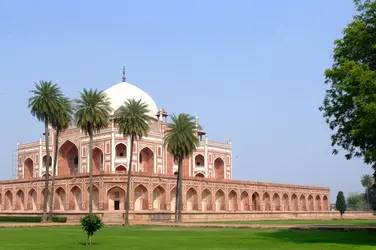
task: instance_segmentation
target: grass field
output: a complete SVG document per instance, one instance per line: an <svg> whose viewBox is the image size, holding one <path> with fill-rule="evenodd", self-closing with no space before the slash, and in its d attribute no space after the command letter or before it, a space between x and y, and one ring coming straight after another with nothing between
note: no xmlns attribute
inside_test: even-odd
<svg viewBox="0 0 376 250"><path fill-rule="evenodd" d="M375 249L376 243L376 233L369 231L322 231L300 230L269 230L206 228L183 228L140 226L134 226L130 228L118 227L105 227L93 237L93 245L89 249L124 249L167 250L171 249L184 250L192 249L196 250L207 249L226 250L271 249L301 249L322 250L329 249L333 250L340 249ZM0 249L8 250L29 249L88 249L85 245L86 237L79 226L62 226L61 227L9 228L0 228Z"/></svg>
<svg viewBox="0 0 376 250"><path fill-rule="evenodd" d="M214 222L204 222L202 223L217 224L258 224L281 225L304 225L302 224L311 225L348 225L371 226L376 226L376 219L345 219L343 220L265 220L257 221L259 220L243 221L228 221L220 222L222 221Z"/></svg>

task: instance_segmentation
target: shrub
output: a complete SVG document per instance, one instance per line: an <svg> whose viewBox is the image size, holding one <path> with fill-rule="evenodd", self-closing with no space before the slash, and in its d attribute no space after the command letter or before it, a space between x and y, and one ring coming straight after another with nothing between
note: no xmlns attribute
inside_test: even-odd
<svg viewBox="0 0 376 250"><path fill-rule="evenodd" d="M42 221L42 217L38 216L0 216L0 222L33 222L38 223Z"/></svg>
<svg viewBox="0 0 376 250"><path fill-rule="evenodd" d="M52 217L52 222L61 223L65 223L67 221L67 217Z"/></svg>
<svg viewBox="0 0 376 250"><path fill-rule="evenodd" d="M88 245L88 240L90 245L91 245L91 238L94 234L96 231L100 230L103 226L103 224L99 216L90 213L90 214L87 215L81 218L81 223L82 229L86 232L87 236L87 240L86 245Z"/></svg>

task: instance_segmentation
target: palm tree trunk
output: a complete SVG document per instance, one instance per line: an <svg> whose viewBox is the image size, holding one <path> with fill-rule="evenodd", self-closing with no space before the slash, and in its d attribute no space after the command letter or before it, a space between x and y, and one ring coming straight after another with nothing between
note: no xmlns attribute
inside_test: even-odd
<svg viewBox="0 0 376 250"><path fill-rule="evenodd" d="M51 189L50 197L49 210L49 214L48 219L52 221L53 213L53 206L54 192L55 178L57 161L58 153L58 148L59 138L59 129L57 129L56 132L55 145L54 160L52 172Z"/></svg>
<svg viewBox="0 0 376 250"><path fill-rule="evenodd" d="M178 190L177 190L179 194L178 199L179 197L178 208L178 221L176 222L181 223L182 221L182 159L179 159L178 166Z"/></svg>
<svg viewBox="0 0 376 250"><path fill-rule="evenodd" d="M130 187L131 178L132 168L133 149L134 139L134 135L131 135L130 152L130 156L128 156L129 161L128 164L128 172L127 183L126 196L125 211L126 209L125 221L125 225L129 225L129 210L130 192L131 194Z"/></svg>
<svg viewBox="0 0 376 250"><path fill-rule="evenodd" d="M46 222L47 220L47 207L49 188L48 190L49 174L50 155L49 148L49 144L48 125L49 123L47 119L45 122L45 137L46 155L46 166L45 179L44 196L43 207L42 222Z"/></svg>
<svg viewBox="0 0 376 250"><path fill-rule="evenodd" d="M366 188L366 201L367 199L366 204L366 209L369 209L369 194L368 190L370 189Z"/></svg>
<svg viewBox="0 0 376 250"><path fill-rule="evenodd" d="M176 192L175 197L176 195L175 206L175 223L178 223L178 219L179 203L180 205L179 198L179 165L178 167L178 173L176 177ZM178 162L180 161L179 159Z"/></svg>
<svg viewBox="0 0 376 250"><path fill-rule="evenodd" d="M89 214L92 214L93 212L93 197L92 193L93 189L93 185L92 168L92 157L93 139L93 132L91 128L89 128L90 143L89 144L89 176L90 180L89 191Z"/></svg>

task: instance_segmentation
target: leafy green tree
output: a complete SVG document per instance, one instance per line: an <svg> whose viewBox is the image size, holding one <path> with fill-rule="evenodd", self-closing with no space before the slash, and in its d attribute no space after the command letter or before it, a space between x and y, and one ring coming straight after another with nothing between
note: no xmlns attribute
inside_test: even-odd
<svg viewBox="0 0 376 250"><path fill-rule="evenodd" d="M125 137L130 137L130 156L128 156L128 176L126 197L126 201L125 205L126 211L125 225L129 225L129 204L131 189L130 191L130 186L132 170L132 156L134 141L144 136L146 137L149 130L149 121L153 118L148 115L149 111L147 104L141 101L141 99L137 101L134 99L130 99L125 102L115 113L115 122L118 123L119 131Z"/></svg>
<svg viewBox="0 0 376 250"><path fill-rule="evenodd" d="M45 182L43 206L43 211L42 220L44 223L47 219L47 207L48 197L49 173L50 161L49 138L49 126L54 118L56 114L60 109L61 105L60 101L62 97L62 93L58 86L50 81L40 81L39 84L35 84L35 89L30 91L34 95L29 98L29 102L28 106L31 110L31 114L35 117L40 121L44 122L45 128L45 140L46 156Z"/></svg>
<svg viewBox="0 0 376 250"><path fill-rule="evenodd" d="M58 158L59 142L59 134L69 127L69 126L72 121L73 109L71 101L68 98L64 97L60 97L60 101L61 105L60 109L56 112L52 120L51 121L52 126L55 130L56 131L55 142L55 147L53 167L52 172L51 189L52 191L50 195L49 210L48 220L52 220L53 216L53 206L54 192L56 169L57 162Z"/></svg>
<svg viewBox="0 0 376 250"><path fill-rule="evenodd" d="M103 91L91 90L83 89L83 92L80 93L80 99L75 100L76 105L75 109L76 111L74 115L77 124L85 133L89 135L90 139L89 148L89 173L90 177L89 196L89 213L92 213L93 209L93 202L92 191L93 187L92 172L92 161L93 139L94 133L98 132L102 129L107 128L109 124L109 116L112 111L109 99Z"/></svg>
<svg viewBox="0 0 376 250"><path fill-rule="evenodd" d="M374 179L371 175L367 174L366 174L362 176L361 181L362 186L365 188L366 194L366 198L367 208L369 208L369 203L370 205L369 198L369 190L372 186L374 183Z"/></svg>
<svg viewBox="0 0 376 250"><path fill-rule="evenodd" d="M353 21L344 29L342 38L335 40L335 46L333 56L334 63L331 68L325 71L326 84L328 85L323 103L320 109L329 126L334 132L331 137L333 149L333 153L336 155L341 147L346 153L345 155L348 160L354 157L362 157L366 164L372 164L373 169L376 170L376 62L376 1L368 1L354 0L358 14L353 17Z"/></svg>
<svg viewBox="0 0 376 250"><path fill-rule="evenodd" d="M91 239L95 232L101 229L104 225L101 220L99 216L98 216L94 214L90 213L85 216L81 218L80 222L81 222L82 229L86 232L87 236L86 246L87 244L91 245Z"/></svg>
<svg viewBox="0 0 376 250"><path fill-rule="evenodd" d="M346 201L344 195L342 191L339 191L337 195L336 204L336 208L340 213L341 217L341 219L343 215L347 209L347 206Z"/></svg>
<svg viewBox="0 0 376 250"><path fill-rule="evenodd" d="M363 210L364 208L364 196L363 194L355 193L350 193L347 198L347 207L352 210Z"/></svg>
<svg viewBox="0 0 376 250"><path fill-rule="evenodd" d="M165 136L164 141L167 149L178 163L177 188L176 186L177 197L176 195L175 218L175 222L181 222L181 214L182 192L182 163L184 159L192 155L198 146L199 142L197 135L197 129L193 117L187 114L182 113L177 116L173 114L171 117L172 122L168 124L168 127Z"/></svg>

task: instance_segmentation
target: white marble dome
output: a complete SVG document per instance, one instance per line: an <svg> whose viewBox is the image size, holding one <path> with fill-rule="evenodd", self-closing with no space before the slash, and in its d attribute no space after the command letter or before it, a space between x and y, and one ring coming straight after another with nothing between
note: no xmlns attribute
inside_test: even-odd
<svg viewBox="0 0 376 250"><path fill-rule="evenodd" d="M157 106L153 99L145 92L139 88L129 83L125 82L121 82L121 83L116 84L104 91L104 93L106 93L110 100L111 104L111 108L113 109L113 113L122 105L123 105L125 101L133 98L136 100L140 99L148 105L148 109L150 110L149 115L154 118L156 117L158 110Z"/></svg>

